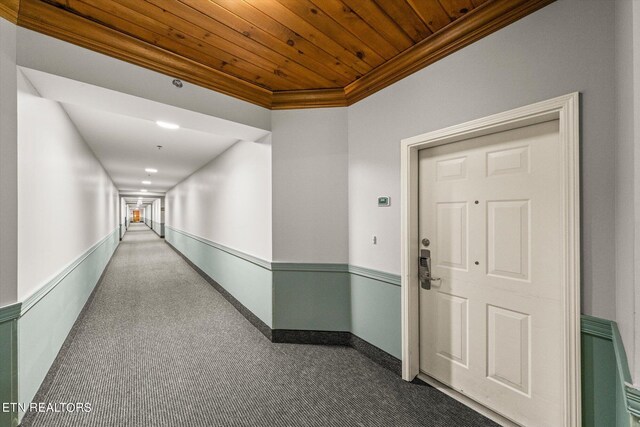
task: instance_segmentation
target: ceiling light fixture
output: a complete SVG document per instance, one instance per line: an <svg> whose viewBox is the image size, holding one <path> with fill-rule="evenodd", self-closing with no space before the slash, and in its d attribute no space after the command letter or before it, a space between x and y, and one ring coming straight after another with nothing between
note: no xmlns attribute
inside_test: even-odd
<svg viewBox="0 0 640 427"><path fill-rule="evenodd" d="M158 171L157 169L151 168L147 168L146 167L145 172L150 173L157 173Z"/></svg>
<svg viewBox="0 0 640 427"><path fill-rule="evenodd" d="M141 182L143 183L142 184L146 185L150 185L151 183L151 181L145 180Z"/></svg>
<svg viewBox="0 0 640 427"><path fill-rule="evenodd" d="M175 130L180 128L181 127L177 124L161 121L156 121L156 123L158 126L166 129Z"/></svg>
<svg viewBox="0 0 640 427"><path fill-rule="evenodd" d="M143 193L148 191L146 190L148 189L140 189L140 192L144 192Z"/></svg>

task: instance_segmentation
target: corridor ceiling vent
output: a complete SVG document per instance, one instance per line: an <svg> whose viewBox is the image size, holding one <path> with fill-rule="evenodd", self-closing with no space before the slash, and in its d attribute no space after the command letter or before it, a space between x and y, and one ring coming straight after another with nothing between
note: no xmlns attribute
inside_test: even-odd
<svg viewBox="0 0 640 427"><path fill-rule="evenodd" d="M549 0L355 0L329 1L307 0L286 1L280 0L143 1L133 0L123 1L11 0L8 7L0 8L1 15L23 27L168 75L175 87L188 82L271 109L338 107L350 105L553 2Z"/></svg>
<svg viewBox="0 0 640 427"><path fill-rule="evenodd" d="M158 120L156 123L159 127L166 129L172 130L176 130L180 128L181 127L177 124L172 123Z"/></svg>

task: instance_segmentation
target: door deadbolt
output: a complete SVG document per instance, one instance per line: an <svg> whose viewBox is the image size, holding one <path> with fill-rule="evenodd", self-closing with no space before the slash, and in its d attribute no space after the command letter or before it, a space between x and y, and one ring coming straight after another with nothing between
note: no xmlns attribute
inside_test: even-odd
<svg viewBox="0 0 640 427"><path fill-rule="evenodd" d="M419 265L419 279L421 287L426 290L431 290L431 281L440 281L440 278L436 278L432 276L431 267L431 257L430 250L426 249L420 250Z"/></svg>

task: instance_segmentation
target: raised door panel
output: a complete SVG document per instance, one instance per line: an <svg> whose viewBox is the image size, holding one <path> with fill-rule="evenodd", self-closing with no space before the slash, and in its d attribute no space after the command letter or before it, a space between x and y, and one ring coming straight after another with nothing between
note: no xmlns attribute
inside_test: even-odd
<svg viewBox="0 0 640 427"><path fill-rule="evenodd" d="M444 202L437 204L436 212L437 265L441 267L459 269L467 269L468 238L467 215L467 202Z"/></svg>

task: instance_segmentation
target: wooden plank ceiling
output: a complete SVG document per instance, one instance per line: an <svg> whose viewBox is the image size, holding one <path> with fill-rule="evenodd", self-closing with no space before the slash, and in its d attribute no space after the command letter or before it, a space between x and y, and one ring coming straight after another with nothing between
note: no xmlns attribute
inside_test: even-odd
<svg viewBox="0 0 640 427"><path fill-rule="evenodd" d="M24 27L266 107L275 109L338 106L349 105L548 4L554 0L1 0L0 15Z"/></svg>

